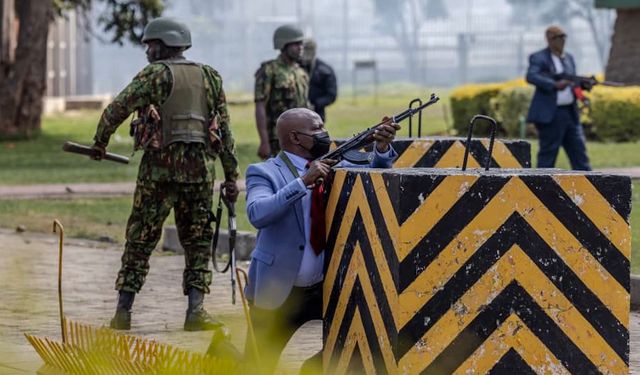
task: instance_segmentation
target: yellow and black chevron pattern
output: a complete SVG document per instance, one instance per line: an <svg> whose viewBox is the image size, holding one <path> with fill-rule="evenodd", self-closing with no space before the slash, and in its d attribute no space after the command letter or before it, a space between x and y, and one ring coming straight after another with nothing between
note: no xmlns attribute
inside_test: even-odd
<svg viewBox="0 0 640 375"><path fill-rule="evenodd" d="M424 168L461 168L466 142L466 138L440 137L430 137L428 138L397 138L393 143L393 147L399 155L394 164L394 168L407 168L411 167ZM531 151L529 142L518 140L502 140L496 139L492 156L491 168L531 168ZM470 149L470 156L467 167L474 168L483 165L488 151L489 139L472 139ZM345 141L343 140L335 140L332 145L332 149ZM367 149L371 150L371 146Z"/></svg>
<svg viewBox="0 0 640 375"><path fill-rule="evenodd" d="M327 207L328 246L324 294L324 367L327 374L359 373L430 374L508 373L512 374L551 373L555 374L628 373L629 354L630 214L631 182L625 177L565 172L543 175L534 170L503 170L487 172L429 169L366 170L356 169L335 172Z"/></svg>

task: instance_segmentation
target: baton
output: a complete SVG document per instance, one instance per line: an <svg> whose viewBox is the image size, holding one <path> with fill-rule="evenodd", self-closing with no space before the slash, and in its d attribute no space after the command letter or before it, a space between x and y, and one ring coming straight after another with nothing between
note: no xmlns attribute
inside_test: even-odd
<svg viewBox="0 0 640 375"><path fill-rule="evenodd" d="M96 156L97 154L96 150L95 150L90 147L67 141L63 146L63 150L67 152L85 155L92 157ZM106 152L103 159L120 163L125 164L129 164L129 158L121 155L112 153Z"/></svg>

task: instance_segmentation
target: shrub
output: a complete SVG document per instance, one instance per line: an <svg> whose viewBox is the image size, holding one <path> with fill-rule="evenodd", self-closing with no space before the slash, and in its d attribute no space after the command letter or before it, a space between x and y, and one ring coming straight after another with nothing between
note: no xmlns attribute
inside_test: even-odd
<svg viewBox="0 0 640 375"><path fill-rule="evenodd" d="M500 83L476 84L463 85L454 90L451 95L451 108L454 124L453 126L458 134L466 134L470 120L474 115L481 114L496 117L491 104L491 99L497 96L502 90L515 87L524 87L528 84L522 79ZM487 134L488 127L482 127L476 131L478 135Z"/></svg>
<svg viewBox="0 0 640 375"><path fill-rule="evenodd" d="M593 89L590 95L591 99L591 126L592 130L600 140L619 142L634 141L640 140L640 86L636 86L621 88L617 88L598 86Z"/></svg>
<svg viewBox="0 0 640 375"><path fill-rule="evenodd" d="M506 136L516 138L520 137L520 122L525 120L530 105L534 90L532 86L524 87L512 87L501 90L495 97L491 99L491 107L496 119L499 123Z"/></svg>

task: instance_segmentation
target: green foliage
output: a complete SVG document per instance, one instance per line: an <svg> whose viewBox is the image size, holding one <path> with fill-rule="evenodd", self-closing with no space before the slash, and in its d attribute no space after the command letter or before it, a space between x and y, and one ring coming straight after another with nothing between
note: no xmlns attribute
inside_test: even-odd
<svg viewBox="0 0 640 375"><path fill-rule="evenodd" d="M104 31L112 34L110 42L114 43L123 44L123 40L127 40L134 44L140 44L144 27L153 18L159 17L164 9L164 5L162 0L140 0L136 1L122 0L54 0L54 5L56 12L59 16L63 16L66 11L73 9L78 10L87 20L92 9L100 3L101 7L101 11L98 17L98 23ZM90 26L90 21L85 23Z"/></svg>
<svg viewBox="0 0 640 375"><path fill-rule="evenodd" d="M453 126L458 135L463 135L467 133L469 122L473 116L479 114L493 116L493 112L490 103L491 99L497 95L500 89L496 88L488 88L485 90L479 90L475 95L469 96L460 96L452 95L451 100L451 108L453 120L454 121ZM487 134L486 130L477 129L477 134Z"/></svg>
<svg viewBox="0 0 640 375"><path fill-rule="evenodd" d="M534 90L532 87L514 87L501 90L495 97L490 100L491 106L496 119L500 124L507 136L516 138L520 136L520 123L525 120L528 109L530 105Z"/></svg>
<svg viewBox="0 0 640 375"><path fill-rule="evenodd" d="M592 102L590 118L591 117L592 130L599 139L610 141L619 142L635 141L640 140L640 87L636 87L618 88L596 87L591 94Z"/></svg>
<svg viewBox="0 0 640 375"><path fill-rule="evenodd" d="M451 94L451 110L454 123L453 126L459 135L466 135L469 123L473 116L480 114L495 117L496 115L490 101L499 94L502 90L515 87L525 87L526 83L521 79L500 83L476 84L470 84L457 87ZM479 135L484 135L488 134L488 127L484 123L476 130L474 127L474 132Z"/></svg>
<svg viewBox="0 0 640 375"><path fill-rule="evenodd" d="M451 103L454 127L460 136L466 134L469 120L476 114L483 114L496 118L500 125L500 135L515 138L520 136L519 127L520 119L526 116L535 89L521 80L501 83L479 84L464 85L457 88L451 93ZM591 101L591 108L581 112L581 122L587 126L587 136L591 139L602 141L623 142L634 142L640 139L640 87L632 86L624 88L597 86L588 95ZM478 129L475 133L486 136L488 127Z"/></svg>

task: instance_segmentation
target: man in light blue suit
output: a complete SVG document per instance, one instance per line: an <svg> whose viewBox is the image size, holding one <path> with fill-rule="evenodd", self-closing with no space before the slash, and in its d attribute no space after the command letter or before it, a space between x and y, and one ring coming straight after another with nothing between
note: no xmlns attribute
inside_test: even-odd
<svg viewBox="0 0 640 375"><path fill-rule="evenodd" d="M550 26L546 32L548 47L531 55L526 80L536 87L527 118L527 122L534 123L537 129L539 137L539 149L537 161L537 168L554 168L560 146L563 146L574 170L591 170L589 159L586 152L585 137L580 120L575 96L571 81L564 79L556 79L563 73L571 75L576 75L575 61L572 56L564 50L566 35L563 30L556 26Z"/></svg>
<svg viewBox="0 0 640 375"><path fill-rule="evenodd" d="M265 373L273 372L282 351L293 334L305 322L322 318L322 291L324 251L314 238L317 227L311 225L313 211L312 192L317 180L327 177L335 161L327 160L309 162L329 152L330 138L319 115L307 109L295 108L284 112L277 121L276 130L283 151L267 161L249 166L246 175L247 201L247 214L252 225L258 229L256 247L252 254L248 283L245 294L250 302L252 319L260 352L260 360ZM374 158L369 166L375 168L390 168L397 155L390 144L400 126L388 121L378 127L375 136ZM246 347L245 351L249 356L251 351ZM316 354L314 362L320 358Z"/></svg>

